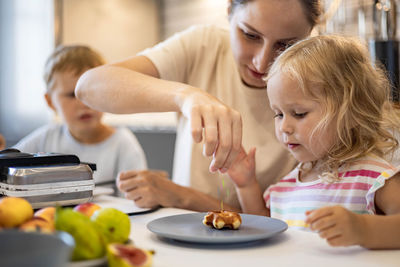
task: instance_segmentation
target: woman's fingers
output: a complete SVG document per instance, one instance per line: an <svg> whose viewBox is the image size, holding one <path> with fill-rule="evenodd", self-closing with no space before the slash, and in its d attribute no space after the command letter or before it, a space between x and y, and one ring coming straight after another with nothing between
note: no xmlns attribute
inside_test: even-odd
<svg viewBox="0 0 400 267"><path fill-rule="evenodd" d="M136 170L129 170L127 171L121 171L118 175L117 179L120 180L124 180L135 177L140 171Z"/></svg>
<svg viewBox="0 0 400 267"><path fill-rule="evenodd" d="M235 159L240 150L242 143L242 122L240 113L224 104L214 97L199 89L191 88L187 93L181 109L182 113L190 120L191 131L194 142L198 143L204 141L203 152L204 156L214 156L210 167L210 171L227 170Z"/></svg>
<svg viewBox="0 0 400 267"><path fill-rule="evenodd" d="M220 123L219 125L223 126L225 128L220 127L221 129L220 131L223 141L226 136L226 142L227 143L223 144L229 148L229 152L227 152L226 159L221 169L223 173L227 171L235 160L239 153L242 148L242 122L241 118L240 113L230 109L228 116L230 118L225 121L230 123L229 125Z"/></svg>
<svg viewBox="0 0 400 267"><path fill-rule="evenodd" d="M225 107L214 110L214 114L203 114L204 119L205 149L205 156L214 156L209 170L214 172L220 170L225 173L234 161L241 148L242 136L242 126L240 114L233 110Z"/></svg>
<svg viewBox="0 0 400 267"><path fill-rule="evenodd" d="M202 141L203 129L203 121L199 108L194 107L191 112L190 115L191 131L194 142L198 143Z"/></svg>
<svg viewBox="0 0 400 267"><path fill-rule="evenodd" d="M125 192L125 197L128 199L133 200L138 207L145 208L152 208L158 206L159 204L156 199L154 195L151 191L151 188L147 187L139 187L137 188L126 193Z"/></svg>
<svg viewBox="0 0 400 267"><path fill-rule="evenodd" d="M117 185L118 189L124 192L131 190L134 188L141 186L144 184L149 183L151 178L154 177L168 177L168 173L164 171L151 170L131 170L127 171L124 171L119 173L117 179Z"/></svg>
<svg viewBox="0 0 400 267"><path fill-rule="evenodd" d="M233 135L232 136L232 146L234 151L237 151L238 154L241 149L242 145L242 130L243 132L242 119L240 113L236 111L235 110L233 114L232 131Z"/></svg>
<svg viewBox="0 0 400 267"><path fill-rule="evenodd" d="M160 196L165 193L165 185L173 182L168 179L168 173L164 171L150 170L143 170L141 171L131 171L120 173L119 176L125 176L123 180L119 179L118 185L120 190L124 192L126 198L134 201L140 207L144 207L149 208L164 204L160 202ZM136 174L130 177L129 174Z"/></svg>
<svg viewBox="0 0 400 267"><path fill-rule="evenodd" d="M122 180L118 181L117 184L118 189L123 192L127 192L134 189L138 187L143 183L142 179L137 179L136 177L132 177L132 179Z"/></svg>
<svg viewBox="0 0 400 267"><path fill-rule="evenodd" d="M138 171L132 170L128 170L130 171L123 171L118 174L116 183L117 187L120 191L124 192L127 190L129 190L130 186L131 180L137 176Z"/></svg>
<svg viewBox="0 0 400 267"><path fill-rule="evenodd" d="M212 156L216 150L219 137L219 131L217 123L217 118L214 113L213 109L207 108L205 108L202 115L203 119L204 135L203 142L204 140L204 145L203 152L205 156Z"/></svg>
<svg viewBox="0 0 400 267"><path fill-rule="evenodd" d="M213 159L211 164L210 169L214 171L220 170L225 168L225 172L228 168L224 167L226 166L229 167L233 160L236 158L237 152L232 150L232 138L233 134L232 129L232 124L230 114L226 111L221 113L218 122L218 144L213 154Z"/></svg>

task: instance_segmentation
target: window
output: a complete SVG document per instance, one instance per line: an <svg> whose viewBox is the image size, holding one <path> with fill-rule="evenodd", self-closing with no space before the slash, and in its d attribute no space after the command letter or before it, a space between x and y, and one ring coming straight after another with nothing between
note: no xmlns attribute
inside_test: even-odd
<svg viewBox="0 0 400 267"><path fill-rule="evenodd" d="M47 122L51 117L51 113L47 107L43 96L45 89L45 85L43 81L43 71L46 58L54 48L54 32L53 28L54 22L53 0L15 0L13 1L0 1L0 94L0 131L5 137L7 141L7 146L11 146L21 138L39 126Z"/></svg>

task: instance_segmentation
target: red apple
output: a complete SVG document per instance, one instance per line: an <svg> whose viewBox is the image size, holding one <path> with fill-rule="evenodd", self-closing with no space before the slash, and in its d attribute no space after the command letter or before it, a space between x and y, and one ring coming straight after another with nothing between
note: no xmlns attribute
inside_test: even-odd
<svg viewBox="0 0 400 267"><path fill-rule="evenodd" d="M89 217L91 217L95 211L101 209L101 207L100 206L96 204L91 202L86 202L88 203L83 203L78 205L74 207L74 210L79 212Z"/></svg>

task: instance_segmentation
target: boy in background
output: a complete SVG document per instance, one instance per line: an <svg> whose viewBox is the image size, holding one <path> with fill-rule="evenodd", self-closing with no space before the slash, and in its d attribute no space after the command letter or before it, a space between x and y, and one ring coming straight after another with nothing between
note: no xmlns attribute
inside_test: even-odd
<svg viewBox="0 0 400 267"><path fill-rule="evenodd" d="M89 108L76 98L74 92L76 83L81 74L87 70L105 64L103 58L88 46L58 46L46 61L44 77L47 89L45 95L47 104L61 119L63 123L51 123L36 130L18 142L14 147L23 152L33 153L42 152L51 152L77 155L82 162L96 163L97 169L93 175L96 185L110 183L114 184L119 172L125 170L139 170L147 168L146 158L141 146L132 132L126 128L113 128L101 122L103 113Z"/></svg>

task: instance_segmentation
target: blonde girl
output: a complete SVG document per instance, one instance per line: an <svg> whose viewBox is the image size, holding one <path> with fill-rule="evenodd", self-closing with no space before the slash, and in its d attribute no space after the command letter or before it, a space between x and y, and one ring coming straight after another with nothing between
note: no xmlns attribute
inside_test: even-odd
<svg viewBox="0 0 400 267"><path fill-rule="evenodd" d="M355 39L337 36L317 36L299 42L281 54L271 68L267 78L267 89L270 106L275 114L275 132L278 139L299 162L298 166L277 183L269 187L262 195L254 176L255 158L255 148L251 149L247 155L243 150L228 172L235 184L242 208L246 212L266 215L285 220L289 226L316 231L333 246L360 245L369 248L400 248L400 179L399 168L391 164L393 153L399 144L392 133L399 131L400 122L389 102L390 86L383 72L372 66L367 48Z"/></svg>

